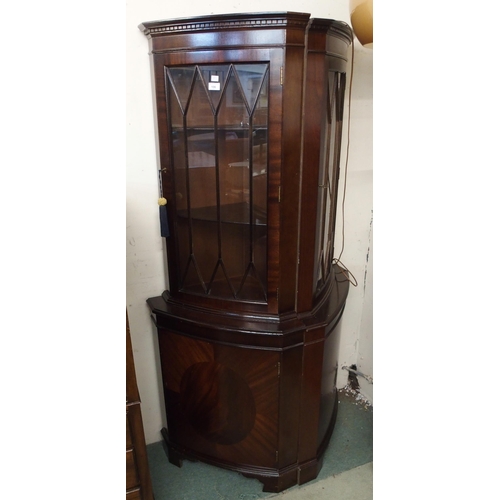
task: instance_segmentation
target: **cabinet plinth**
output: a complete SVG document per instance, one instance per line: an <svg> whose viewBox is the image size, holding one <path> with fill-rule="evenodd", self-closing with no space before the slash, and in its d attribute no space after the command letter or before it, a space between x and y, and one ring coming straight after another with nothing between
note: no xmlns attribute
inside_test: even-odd
<svg viewBox="0 0 500 500"><path fill-rule="evenodd" d="M337 364L340 322L348 292L348 280L333 258L347 56L353 33L345 23L324 19L311 19L308 13L235 14L143 23L140 28L149 38L154 72L161 187L161 196L167 199L168 235L165 239L169 273L169 290L148 300L158 332L168 426L162 432L168 446L170 461L180 466L184 457L199 460L262 480L265 491L279 491L315 478L335 423Z"/></svg>

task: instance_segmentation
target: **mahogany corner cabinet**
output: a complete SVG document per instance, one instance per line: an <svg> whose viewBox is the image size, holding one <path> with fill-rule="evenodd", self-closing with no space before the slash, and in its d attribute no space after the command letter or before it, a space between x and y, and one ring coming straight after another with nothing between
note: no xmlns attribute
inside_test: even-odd
<svg viewBox="0 0 500 500"><path fill-rule="evenodd" d="M350 286L340 267L334 263L334 239L348 49L353 40L351 28L343 22L312 18L306 13L274 12L268 13L217 15L143 23L139 27L149 40L154 75L161 195L168 202L159 209L168 260L169 290L147 300L158 334L167 422L162 432L171 462L181 467L183 459L198 460L261 480L264 491L277 492L316 478L335 423L337 409L336 380L338 367L339 323Z"/></svg>

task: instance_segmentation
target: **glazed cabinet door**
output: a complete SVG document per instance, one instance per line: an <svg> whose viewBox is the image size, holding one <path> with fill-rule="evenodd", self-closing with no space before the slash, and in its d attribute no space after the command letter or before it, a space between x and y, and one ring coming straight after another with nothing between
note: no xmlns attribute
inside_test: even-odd
<svg viewBox="0 0 500 500"><path fill-rule="evenodd" d="M166 68L166 74L173 160L174 185L177 208L174 221L177 238L178 277L180 290L223 298L234 298L266 301L267 204L268 64L254 64L200 65Z"/></svg>
<svg viewBox="0 0 500 500"><path fill-rule="evenodd" d="M161 78L158 99L164 99L165 107L160 109L161 174L163 195L167 198L171 236L168 245L171 279L171 292L191 296L205 296L225 300L266 303L268 291L268 237L269 113L270 60L244 62L174 64L164 60L155 67Z"/></svg>

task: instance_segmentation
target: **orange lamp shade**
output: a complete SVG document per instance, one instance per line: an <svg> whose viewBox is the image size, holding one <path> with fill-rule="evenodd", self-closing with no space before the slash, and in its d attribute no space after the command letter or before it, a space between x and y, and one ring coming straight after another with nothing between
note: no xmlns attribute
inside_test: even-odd
<svg viewBox="0 0 500 500"><path fill-rule="evenodd" d="M350 11L352 27L355 34L358 39L363 46L372 46L373 42L373 0L350 0Z"/></svg>

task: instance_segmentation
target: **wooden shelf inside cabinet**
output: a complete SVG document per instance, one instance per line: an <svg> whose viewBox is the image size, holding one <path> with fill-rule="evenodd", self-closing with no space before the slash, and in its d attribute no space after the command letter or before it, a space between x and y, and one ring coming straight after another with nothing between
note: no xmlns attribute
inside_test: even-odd
<svg viewBox="0 0 500 500"><path fill-rule="evenodd" d="M127 353L126 368L126 393L127 398L126 403L126 494L127 500L154 500L147 456L146 447L140 403L139 391L138 391L128 318L127 313L126 326L126 349Z"/></svg>
<svg viewBox="0 0 500 500"><path fill-rule="evenodd" d="M159 342L167 420L163 434L172 464L180 465L183 458L199 460L261 480L265 491L278 492L316 477L335 422L340 322L348 292L348 283L338 266L333 266L335 226L348 49L352 41L352 30L344 23L328 19L312 19L308 13L274 12L266 13L217 15L142 23L140 28L149 40L154 79L162 196L169 200L167 211L169 233L166 242L170 286L160 296L147 299L155 318Z"/></svg>
<svg viewBox="0 0 500 500"><path fill-rule="evenodd" d="M260 212L254 209L251 214L249 205L244 203L232 203L218 206L207 206L192 209L189 213L185 210L178 212L178 216L185 219L189 218L201 221L212 222L219 222L227 224L253 224L257 226L266 226L266 216L265 212Z"/></svg>

